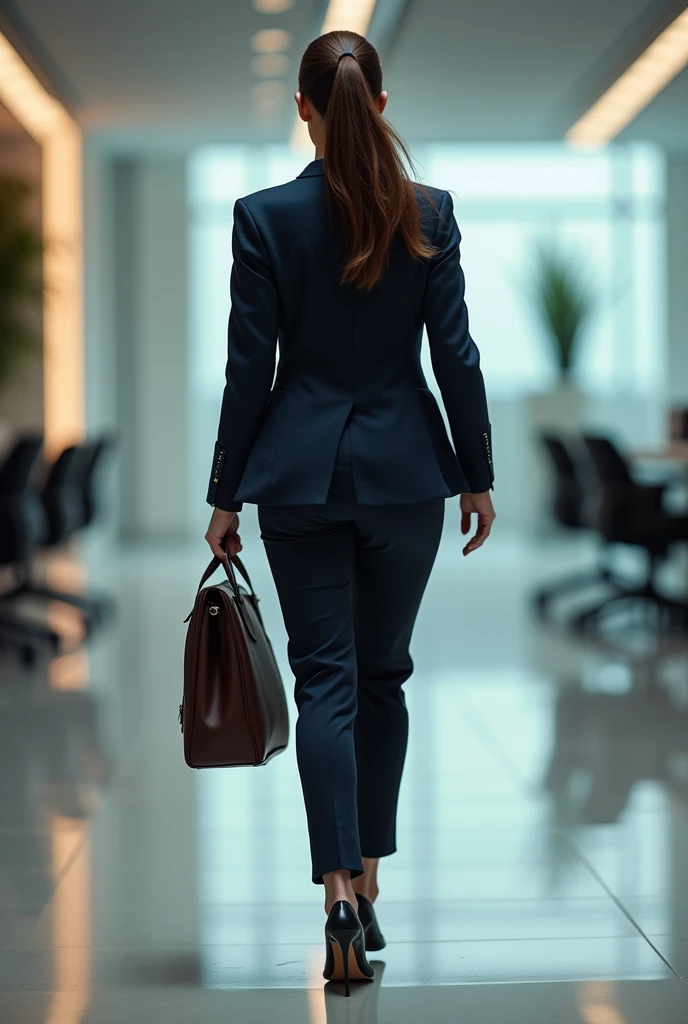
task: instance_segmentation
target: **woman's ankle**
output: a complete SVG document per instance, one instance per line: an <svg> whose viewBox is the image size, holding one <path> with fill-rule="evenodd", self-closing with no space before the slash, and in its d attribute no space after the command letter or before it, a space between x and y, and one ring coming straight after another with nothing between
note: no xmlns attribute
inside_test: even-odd
<svg viewBox="0 0 688 1024"><path fill-rule="evenodd" d="M374 903L379 894L379 888L376 884L374 885L363 883L356 884L357 880L354 880L354 890L357 896L364 896L370 903Z"/></svg>
<svg viewBox="0 0 688 1024"><path fill-rule="evenodd" d="M357 910L357 897L353 887L349 871L339 870L326 873L323 877L325 889L325 910L327 914L335 903L342 900L351 904Z"/></svg>
<svg viewBox="0 0 688 1024"><path fill-rule="evenodd" d="M363 859L364 872L353 880L353 887L357 895L361 895L368 899L373 904L379 895L379 889L377 877L379 858L364 858Z"/></svg>

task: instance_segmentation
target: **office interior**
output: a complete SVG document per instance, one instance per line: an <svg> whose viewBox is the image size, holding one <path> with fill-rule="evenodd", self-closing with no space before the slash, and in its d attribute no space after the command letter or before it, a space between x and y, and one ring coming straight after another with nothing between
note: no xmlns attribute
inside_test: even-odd
<svg viewBox="0 0 688 1024"><path fill-rule="evenodd" d="M577 5L499 0L199 0L195 3L15 0L0 4L0 871L0 1020L9 1024L114 1024L121 1021L235 1021L529 1024L681 1024L688 1014L688 10L683 0L581 0ZM389 118L411 147L419 180L451 191L461 234L471 332L480 349L492 420L497 520L487 545L464 560L457 499L449 502L441 549L413 638L414 675L406 686L412 732L400 806L399 852L382 865L379 913L389 944L375 958L376 978L348 998L322 980L322 898L310 880L307 833L293 746L265 767L194 772L184 764L178 716L187 615L207 561L205 495L224 379L233 204L241 195L294 178L313 157L292 99L301 52L318 33L343 26L363 32L381 52ZM243 548L290 697L286 639L253 505L240 513Z"/></svg>

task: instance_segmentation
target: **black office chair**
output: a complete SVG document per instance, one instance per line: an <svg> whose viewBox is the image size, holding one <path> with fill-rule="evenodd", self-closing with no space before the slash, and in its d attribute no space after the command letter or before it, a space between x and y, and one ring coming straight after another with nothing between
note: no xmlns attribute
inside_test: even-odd
<svg viewBox="0 0 688 1024"><path fill-rule="evenodd" d="M669 515L662 506L666 485L643 486L633 479L628 464L614 444L608 438L586 435L583 439L597 486L597 495L594 522L600 537L608 544L624 544L640 548L647 553L648 566L645 578L640 584L627 586L577 616L573 621L574 628L582 632L600 622L605 613L620 602L639 601L655 611L659 620L684 629L688 623L688 606L685 601L673 599L659 592L655 584L658 567L676 544L688 542L688 516Z"/></svg>
<svg viewBox="0 0 688 1024"><path fill-rule="evenodd" d="M84 455L83 464L83 474L81 491L82 509L82 518L81 527L84 528L91 525L97 517L99 510L99 494L98 483L105 458L115 445L115 439L111 436L102 436L93 441L85 443L82 447Z"/></svg>
<svg viewBox="0 0 688 1024"><path fill-rule="evenodd" d="M36 494L35 483L42 449L43 439L37 435L18 439L0 467L0 566L14 568L27 563L38 544L43 530L43 513L41 504ZM16 590L0 595L0 646L11 648L19 652L25 662L32 663L45 648L58 650L60 639L58 634L45 625L24 619L15 607Z"/></svg>
<svg viewBox="0 0 688 1024"><path fill-rule="evenodd" d="M569 442L562 437L551 433L544 433L539 437L551 468L553 485L551 505L552 518L565 530L573 532L589 531L592 527L589 512L590 494L579 463ZM599 584L621 586L604 560L604 547L596 567L565 576L537 589L532 597L534 607L538 614L545 617L553 600Z"/></svg>
<svg viewBox="0 0 688 1024"><path fill-rule="evenodd" d="M46 532L42 539L42 546L50 548L58 546L72 537L80 527L83 514L83 505L80 490L80 482L82 477L84 456L81 446L73 445L63 449L50 468L44 483L41 496L45 514Z"/></svg>
<svg viewBox="0 0 688 1024"><path fill-rule="evenodd" d="M83 442L79 447L79 457L72 482L77 494L78 508L76 515L69 515L69 531L57 540L58 545L71 537L73 533L78 532L92 525L99 513L99 482L105 458L114 447L115 441L113 437L104 435L92 440ZM110 595L89 593L73 596L73 603L85 613L93 624L101 624L114 610L114 602Z"/></svg>
<svg viewBox="0 0 688 1024"><path fill-rule="evenodd" d="M58 547L66 543L94 520L97 508L96 491L96 479L103 457L112 445L107 437L67 447L56 459L47 476L41 495L46 527L40 546L48 549ZM26 596L46 601L55 601L68 605L80 611L87 635L113 610L113 601L106 595L81 594L54 589L33 579L30 562L24 564L19 585L13 596Z"/></svg>

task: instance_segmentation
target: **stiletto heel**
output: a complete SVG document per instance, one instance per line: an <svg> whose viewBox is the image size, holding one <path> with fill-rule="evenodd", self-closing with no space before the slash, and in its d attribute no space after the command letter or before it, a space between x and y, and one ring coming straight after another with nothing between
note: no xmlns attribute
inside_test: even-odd
<svg viewBox="0 0 688 1024"><path fill-rule="evenodd" d="M323 975L327 981L344 981L345 995L350 996L350 980L372 980L375 971L366 959L364 931L360 921L352 906L347 901L338 901L332 907L325 926L326 948L326 960Z"/></svg>
<svg viewBox="0 0 688 1024"><path fill-rule="evenodd" d="M349 961L349 951L351 942L351 938L344 938L339 940L343 964L343 970L345 993L345 997L350 997Z"/></svg>

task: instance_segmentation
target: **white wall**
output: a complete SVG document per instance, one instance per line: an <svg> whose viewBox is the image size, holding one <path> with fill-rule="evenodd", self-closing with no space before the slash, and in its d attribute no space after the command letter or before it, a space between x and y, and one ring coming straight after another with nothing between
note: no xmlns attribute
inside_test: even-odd
<svg viewBox="0 0 688 1024"><path fill-rule="evenodd" d="M105 388L114 389L120 440L119 519L121 535L128 538L144 538L151 541L184 538L188 533L188 435L187 231L184 158L177 157L117 160L112 167L111 195L114 304L112 311L115 381L106 380ZM108 344L107 330L101 343Z"/></svg>
<svg viewBox="0 0 688 1024"><path fill-rule="evenodd" d="M88 434L118 429L117 395L115 385L117 377L116 326L115 314L117 303L114 274L115 256L113 247L114 213L112 198L113 177L111 161L96 143L86 140L84 147L84 209L85 363L86 425Z"/></svg>
<svg viewBox="0 0 688 1024"><path fill-rule="evenodd" d="M668 157L667 169L667 304L669 395L671 401L688 406L688 155Z"/></svg>
<svg viewBox="0 0 688 1024"><path fill-rule="evenodd" d="M137 419L140 430L135 451L139 505L139 531L146 535L185 535L188 523L188 490L187 449L189 433L188 410L187 222L186 217L185 161L162 159L143 163L138 167L137 223L140 282L138 308L137 391Z"/></svg>

